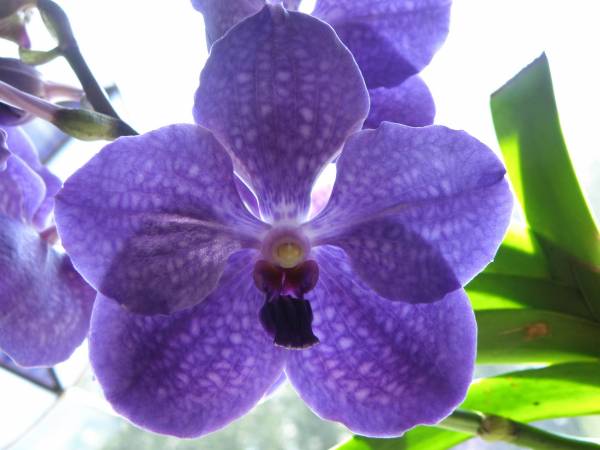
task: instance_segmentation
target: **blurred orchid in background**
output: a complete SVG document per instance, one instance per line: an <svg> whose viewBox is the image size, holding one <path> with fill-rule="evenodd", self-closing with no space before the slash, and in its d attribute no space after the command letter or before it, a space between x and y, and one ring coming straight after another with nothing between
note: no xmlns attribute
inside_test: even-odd
<svg viewBox="0 0 600 450"><path fill-rule="evenodd" d="M56 232L51 223L51 213L55 194L60 187L60 181L42 165L32 144L19 127L4 127L3 135L6 137L3 154L9 153L4 171L0 172L0 271L2 275L0 294L0 349L22 366L49 366L65 360L86 337L95 293L83 280L73 268L67 255L55 249Z"/></svg>
<svg viewBox="0 0 600 450"><path fill-rule="evenodd" d="M397 436L419 423L436 423L451 412L463 398L471 380L475 354L475 321L462 286L491 261L505 232L513 206L502 163L486 146L467 134L437 126L418 128L383 122L376 130L360 131L369 108L368 93L355 60L330 27L312 17L271 4L233 28L213 46L197 92L194 113L198 125L173 125L136 137L118 138L69 179L57 199L56 218L60 236L78 271L99 291L92 319L90 350L94 371L112 407L138 425L157 432L189 437L213 432L252 409L284 372L302 397L319 416L341 422L357 433L376 436ZM334 192L322 213L307 222L312 185L323 168L341 153ZM258 199L259 218L245 208L238 192L236 174Z"/></svg>

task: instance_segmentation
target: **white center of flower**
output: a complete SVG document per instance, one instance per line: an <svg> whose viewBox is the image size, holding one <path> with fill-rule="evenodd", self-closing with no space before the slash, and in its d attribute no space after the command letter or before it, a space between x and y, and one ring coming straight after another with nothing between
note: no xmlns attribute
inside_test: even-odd
<svg viewBox="0 0 600 450"><path fill-rule="evenodd" d="M307 238L298 228L286 227L276 227L269 231L263 242L262 252L265 259L278 266L285 269L293 268L302 263L307 257L310 251L310 245Z"/></svg>
<svg viewBox="0 0 600 450"><path fill-rule="evenodd" d="M277 264L284 268L292 268L299 264L303 259L304 253L301 247L297 243L293 242L285 242L278 244L275 248L273 258Z"/></svg>

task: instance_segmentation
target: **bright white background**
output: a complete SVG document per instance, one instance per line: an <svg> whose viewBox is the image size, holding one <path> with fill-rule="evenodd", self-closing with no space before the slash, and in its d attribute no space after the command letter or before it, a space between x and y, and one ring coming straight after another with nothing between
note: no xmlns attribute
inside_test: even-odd
<svg viewBox="0 0 600 450"><path fill-rule="evenodd" d="M598 106L600 102L600 50L600 0L455 0L449 38L423 75L434 95L438 111L436 122L454 128L467 130L493 148L497 148L488 106L489 95L545 50L550 60L563 129L584 189L588 190L597 218L600 214L600 192L591 192L592 183L600 179L600 155L598 139ZM103 84L117 83L124 97L119 107L125 118L141 132L172 123L192 121L191 110L201 68L207 56L201 15L193 10L188 0L60 0L70 17L84 55ZM0 393L3 399L0 409L0 447L37 415L51 399L0 373ZM101 143L77 144L54 161L53 167L65 177L82 164L100 147ZM56 62L41 68L49 79L76 82L65 62ZM59 433L44 440L44 450L63 449ZM42 29L34 34L34 40L50 49ZM77 427L76 421L68 427Z"/></svg>

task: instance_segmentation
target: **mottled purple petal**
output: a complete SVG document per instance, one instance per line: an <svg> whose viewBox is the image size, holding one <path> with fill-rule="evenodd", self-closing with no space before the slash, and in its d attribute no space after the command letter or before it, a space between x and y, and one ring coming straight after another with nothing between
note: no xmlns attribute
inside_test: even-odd
<svg viewBox="0 0 600 450"><path fill-rule="evenodd" d="M487 147L466 133L439 126L416 128L385 122L376 130L366 130L351 136L337 162L337 178L330 201L323 212L306 228L315 244L326 243L340 246L346 250L356 271L377 292L387 298L413 302L436 301L442 293L456 289L448 268L463 286L492 260L508 226L512 209L512 195L504 176L505 168L495 154ZM411 294L411 286L420 288Z"/></svg>
<svg viewBox="0 0 600 450"><path fill-rule="evenodd" d="M371 89L369 91L371 102L371 107L367 118L364 125L365 128L377 128L384 121L393 122L415 127L420 127L433 124L435 114L435 106L432 95L427 86L419 76L412 76L397 86L390 88L383 87Z"/></svg>
<svg viewBox="0 0 600 450"><path fill-rule="evenodd" d="M43 180L21 159L17 155L13 154L6 162L6 169L0 173L0 213L24 223L31 223L34 215L44 200L46 191Z"/></svg>
<svg viewBox="0 0 600 450"><path fill-rule="evenodd" d="M96 289L133 311L147 314L168 313L196 305L215 288L229 254L245 246L259 247L260 234L267 229L244 208L236 189L230 158L210 132L196 125L173 125L139 136L119 139L108 145L88 163L71 177L57 197L56 220L60 236L76 267Z"/></svg>
<svg viewBox="0 0 600 450"><path fill-rule="evenodd" d="M312 184L323 167L338 151L348 134L360 128L368 109L368 95L359 71L351 55L328 26L313 18L296 12L287 12L279 6L269 6L237 26L215 45L202 73L200 86L196 94L194 114L196 121L212 130L230 151L238 174L251 186L258 198L263 216L270 220L303 218L308 211Z"/></svg>
<svg viewBox="0 0 600 450"><path fill-rule="evenodd" d="M287 377L283 371L274 383L273 383L265 393L264 396L265 399L276 393L283 384L287 381Z"/></svg>
<svg viewBox="0 0 600 450"><path fill-rule="evenodd" d="M77 346L81 344L87 333L95 292L87 285L73 268L67 255L58 253L45 243L32 228L0 213L0 348L21 366L50 366L67 359Z"/></svg>
<svg viewBox="0 0 600 450"><path fill-rule="evenodd" d="M353 432L363 435L382 437L398 436L418 424L434 424L444 418L463 400L471 380L476 350L476 324L468 299L463 290L451 293L438 303L423 305L414 305L391 302L378 296L354 275L343 252L332 247L323 247L314 251L321 270L319 284L310 294L314 315L314 331L322 343L307 350L290 353L286 370L289 379L305 402L321 417L342 422Z"/></svg>
<svg viewBox="0 0 600 450"><path fill-rule="evenodd" d="M35 147L29 136L25 133L21 127L6 126L2 128L7 132L7 144L11 152L12 153L18 156L35 171L41 166Z"/></svg>
<svg viewBox="0 0 600 450"><path fill-rule="evenodd" d="M383 217L348 226L335 232L335 236L327 240L344 249L350 258L355 272L364 280L380 295L390 300L400 300L413 303L425 303L439 300L447 294L460 288L461 284L450 263L446 260L437 243L429 242L408 226L401 220L389 217Z"/></svg>
<svg viewBox="0 0 600 450"><path fill-rule="evenodd" d="M43 230L50 226L53 210L54 212L55 201L55 197L62 186L62 181L56 176L48 170L45 166L41 166L37 172L44 182L46 189L46 193L44 199L33 216L32 223L38 230Z"/></svg>
<svg viewBox="0 0 600 450"><path fill-rule="evenodd" d="M220 38L232 27L247 17L256 13L265 5L265 0L192 0L193 7L203 14L208 47L210 48L215 41Z"/></svg>
<svg viewBox="0 0 600 450"><path fill-rule="evenodd" d="M8 145L11 152L19 156L34 171L41 177L45 185L46 191L44 200L41 203L32 218L32 223L39 229L45 229L49 224L49 219L54 207L54 197L60 189L62 185L61 180L53 174L41 163L37 152L34 145L24 131L19 127L5 127L8 135Z"/></svg>
<svg viewBox="0 0 600 450"><path fill-rule="evenodd" d="M395 86L410 76L417 73L428 64L437 50L445 40L448 32L451 0L376 0L366 1L344 0L318 0L313 15L331 24L342 40L349 48L357 60L369 88Z"/></svg>
<svg viewBox="0 0 600 450"><path fill-rule="evenodd" d="M108 299L100 297L94 310L90 339L91 361L98 379L108 400L118 412L133 422L152 431L183 437L199 436L221 428L250 410L276 381L281 373L285 354L283 350L274 346L258 320L258 312L264 300L261 293L254 287L251 274L254 254L248 250L232 255L218 287L202 304L169 316L142 316L128 313Z"/></svg>

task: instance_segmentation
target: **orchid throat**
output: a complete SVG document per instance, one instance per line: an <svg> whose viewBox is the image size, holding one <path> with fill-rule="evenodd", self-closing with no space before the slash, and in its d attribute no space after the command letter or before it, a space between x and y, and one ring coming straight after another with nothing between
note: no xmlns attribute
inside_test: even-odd
<svg viewBox="0 0 600 450"><path fill-rule="evenodd" d="M262 251L263 258L255 263L253 275L256 287L265 294L265 302L259 313L261 322L266 331L273 337L275 345L293 349L302 349L310 347L318 343L319 339L315 336L312 330L313 315L311 305L303 296L314 288L318 280L319 268L315 261L305 259L310 251L310 245L307 238L296 229L290 228L274 228L265 238Z"/></svg>

